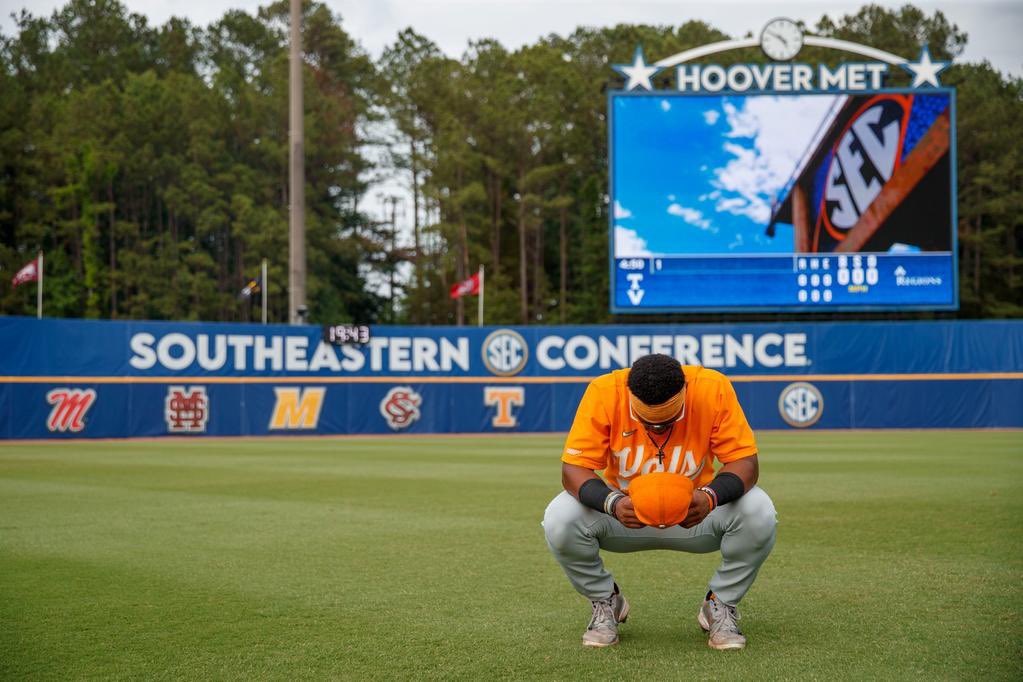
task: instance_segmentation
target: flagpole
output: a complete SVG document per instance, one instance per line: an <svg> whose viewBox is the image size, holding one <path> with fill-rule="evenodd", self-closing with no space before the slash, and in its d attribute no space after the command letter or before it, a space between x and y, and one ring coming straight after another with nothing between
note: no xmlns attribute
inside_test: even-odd
<svg viewBox="0 0 1023 682"><path fill-rule="evenodd" d="M42 319L42 299L44 264L43 252L41 249L38 256L39 268L39 275L37 279L37 319Z"/></svg>
<svg viewBox="0 0 1023 682"><path fill-rule="evenodd" d="M261 279L262 287L261 285L262 301L262 324L266 326L267 322L267 258L262 259L261 272Z"/></svg>
<svg viewBox="0 0 1023 682"><path fill-rule="evenodd" d="M478 309L478 326L483 326L484 297L485 285L485 276L484 265L481 263L479 267L479 286Z"/></svg>

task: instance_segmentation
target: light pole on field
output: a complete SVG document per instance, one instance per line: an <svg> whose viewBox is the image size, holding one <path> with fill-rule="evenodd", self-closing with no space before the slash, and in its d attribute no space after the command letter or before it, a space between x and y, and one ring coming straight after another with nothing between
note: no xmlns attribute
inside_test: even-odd
<svg viewBox="0 0 1023 682"><path fill-rule="evenodd" d="M301 51L302 0L290 0L290 66L289 83L290 171L289 242L289 323L300 324L305 323L306 307L306 261L304 215L304 157L303 102L303 75Z"/></svg>

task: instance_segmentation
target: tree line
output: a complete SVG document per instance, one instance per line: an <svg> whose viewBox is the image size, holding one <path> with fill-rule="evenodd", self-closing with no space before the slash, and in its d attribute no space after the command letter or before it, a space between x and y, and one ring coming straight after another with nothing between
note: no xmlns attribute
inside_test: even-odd
<svg viewBox="0 0 1023 682"><path fill-rule="evenodd" d="M666 55L730 37L698 20L675 26L626 25L578 29L567 36L551 35L513 51L488 38L471 42L461 58L452 58L412 29L403 30L377 60L371 59L324 4L308 1L304 8L304 69L308 296L311 319L317 322L456 324L476 322L474 307L448 297L449 287L485 265L487 324L595 323L613 321L609 311L606 91L622 83L608 64L629 62L637 43L650 55ZM47 18L20 12L13 36L0 35L0 269L0 313L33 314L33 287L10 287L11 275L41 249L46 253L46 315L67 317L228 320L257 319L259 307L237 293L268 259L270 319L287 319L288 171L288 3L282 0L251 14L232 10L206 28L175 18L156 28L114 0L73 0ZM942 74L943 83L958 88L958 227L961 317L1018 317L1023 315L1023 138L1023 83L984 64L956 64ZM913 57L925 42L936 60L960 55L968 37L938 11L929 15L909 5L895 11L870 5L838 20L822 18L811 31ZM407 187L410 234L396 239L393 217L368 215L359 208L372 178L388 175ZM723 64L764 61L757 48L721 54ZM835 53L806 47L800 60L836 64ZM890 74L889 85L908 85L908 74Z"/></svg>

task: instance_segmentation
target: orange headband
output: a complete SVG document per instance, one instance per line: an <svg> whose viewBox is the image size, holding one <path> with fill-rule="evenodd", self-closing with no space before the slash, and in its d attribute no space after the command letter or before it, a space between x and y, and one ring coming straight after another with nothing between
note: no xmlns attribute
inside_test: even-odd
<svg viewBox="0 0 1023 682"><path fill-rule="evenodd" d="M652 406L644 403L634 396L631 399L633 411L642 421L653 424L659 424L678 416L684 403L685 389L685 385L675 396L661 404Z"/></svg>

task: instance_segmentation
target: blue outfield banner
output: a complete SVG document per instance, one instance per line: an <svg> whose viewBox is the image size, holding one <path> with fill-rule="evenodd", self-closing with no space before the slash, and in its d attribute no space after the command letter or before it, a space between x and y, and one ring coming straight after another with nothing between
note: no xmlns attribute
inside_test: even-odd
<svg viewBox="0 0 1023 682"><path fill-rule="evenodd" d="M1023 323L1006 321L965 322L815 323L472 328L460 327L304 327L172 322L133 322L0 318L0 439L238 435L522 432L567 431L587 381L652 352L670 353L684 363L716 368L730 377L753 428L1023 428Z"/></svg>

